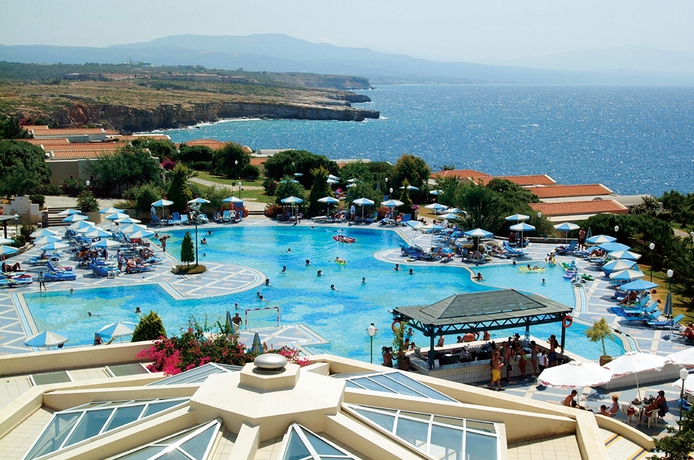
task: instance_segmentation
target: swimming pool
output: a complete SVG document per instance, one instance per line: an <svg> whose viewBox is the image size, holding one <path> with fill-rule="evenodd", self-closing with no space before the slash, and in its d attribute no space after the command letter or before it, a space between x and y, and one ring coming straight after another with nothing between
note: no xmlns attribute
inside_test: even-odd
<svg viewBox="0 0 694 460"><path fill-rule="evenodd" d="M208 261L249 266L262 271L270 280L270 285L228 296L200 299L174 300L159 286L147 286L76 290L71 294L60 292L26 295L25 299L40 330L49 329L70 337L70 345L91 344L94 332L107 323L119 321L137 321L135 305L146 312L151 309L161 314L168 333L177 333L192 314L201 320L206 316L211 324L223 318L227 310L234 312L234 304L238 302L241 310L271 306L280 307L282 324L304 324L328 340L329 344L312 347L313 352L334 354L369 361L369 340L366 329L372 321L379 330L374 340L374 351L392 342L390 309L401 306L428 304L457 293L488 290L490 285L508 287L535 292L572 306L574 302L572 287L557 274L546 272L546 283L541 285L542 276L535 274L520 275L514 266L478 267L486 280L480 284L471 281L468 270L436 263L414 267L414 274L410 276L407 265L397 272L392 264L375 259L374 253L379 250L397 248L402 241L397 233L381 229L346 228L343 234L356 238L356 243L348 244L333 241L338 229L329 227L289 226L234 226L212 228L212 236L200 228L199 238L206 237L208 244L199 246L201 263ZM598 346L587 342L579 325L574 325L568 332L567 345L572 352L594 359L601 354ZM275 311L253 313L249 321L254 328L275 326ZM539 339L562 332L558 323L530 329ZM172 236L167 245L176 256L186 229L167 232ZM336 256L348 261L345 266L334 263ZM267 301L259 300L255 292L260 292ZM624 352L613 351L614 357Z"/></svg>

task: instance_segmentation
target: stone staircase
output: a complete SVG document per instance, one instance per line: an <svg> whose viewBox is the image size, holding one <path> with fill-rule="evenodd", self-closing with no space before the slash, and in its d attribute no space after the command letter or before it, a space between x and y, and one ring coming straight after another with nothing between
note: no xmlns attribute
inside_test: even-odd
<svg viewBox="0 0 694 460"><path fill-rule="evenodd" d="M48 209L48 227L63 227L69 225L61 221L67 216L58 215L58 213L63 211L69 208L61 207L52 207Z"/></svg>

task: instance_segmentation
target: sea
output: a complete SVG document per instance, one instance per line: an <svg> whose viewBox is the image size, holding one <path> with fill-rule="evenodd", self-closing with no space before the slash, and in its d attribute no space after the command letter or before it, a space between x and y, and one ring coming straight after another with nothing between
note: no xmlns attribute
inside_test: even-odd
<svg viewBox="0 0 694 460"><path fill-rule="evenodd" d="M462 85L420 84L379 86L372 90L361 92L371 98L372 102L353 106L380 111L381 118L364 122L240 119L165 131L175 143L198 139L212 139L235 142L255 149L298 149L324 155L331 159L365 159L395 163L401 154L408 153L422 157L434 171L449 167L475 170L493 175L547 174L560 184L588 184L601 183L619 195L648 194L658 197L667 191L694 192L694 87L664 87L525 85Z"/></svg>

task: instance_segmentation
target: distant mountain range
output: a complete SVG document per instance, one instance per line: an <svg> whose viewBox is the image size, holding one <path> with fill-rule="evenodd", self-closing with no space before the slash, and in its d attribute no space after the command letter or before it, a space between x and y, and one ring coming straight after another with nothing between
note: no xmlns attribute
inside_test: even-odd
<svg viewBox="0 0 694 460"><path fill-rule="evenodd" d="M116 45L104 48L50 46L46 45L0 46L0 60L10 62L55 64L59 63L80 64L88 62L98 63L147 62L155 66L174 65L199 65L214 69L279 72L306 72L310 73L360 76L369 78L373 84L400 83L478 83L648 85L694 85L694 73L652 73L629 70L588 72L477 64L458 62L437 62L400 55L380 53L369 49L339 47L328 44L318 44L278 34L264 34L245 36L221 36L175 35L143 43Z"/></svg>

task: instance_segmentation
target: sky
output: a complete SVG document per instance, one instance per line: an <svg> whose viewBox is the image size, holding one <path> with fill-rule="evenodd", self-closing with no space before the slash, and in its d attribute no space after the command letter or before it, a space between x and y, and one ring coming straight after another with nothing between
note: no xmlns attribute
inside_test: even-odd
<svg viewBox="0 0 694 460"><path fill-rule="evenodd" d="M581 53L588 49L594 56L600 54L608 64L616 58L606 50L629 47L633 60L642 60L645 67L663 65L663 61L690 60L694 70L694 55L691 50L694 40L694 0L540 0L536 1L452 0L417 1L411 0L293 0L197 0L124 0L114 1L92 0L35 0L31 2L0 0L0 45L29 45L34 44L102 47L117 44L137 43L176 34L220 35L245 35L269 33L281 33L312 42L348 47L363 47L378 51L434 60L519 65L536 63L540 67L549 60L560 66L580 66Z"/></svg>

